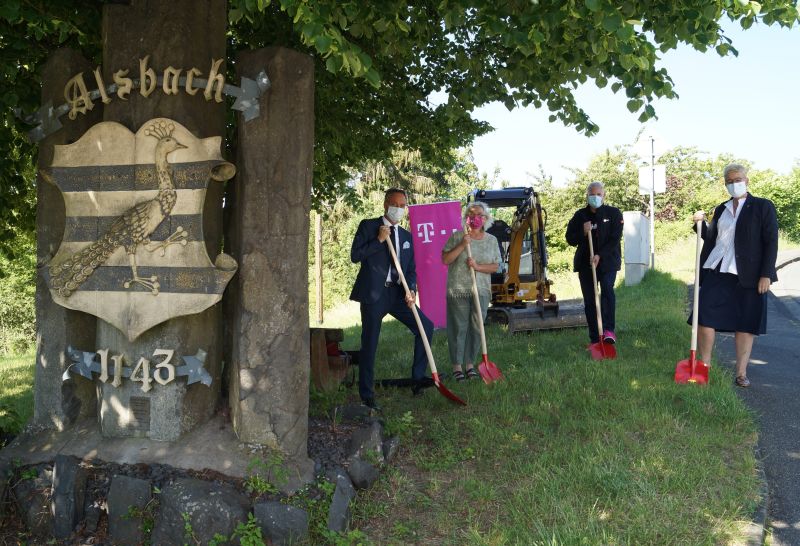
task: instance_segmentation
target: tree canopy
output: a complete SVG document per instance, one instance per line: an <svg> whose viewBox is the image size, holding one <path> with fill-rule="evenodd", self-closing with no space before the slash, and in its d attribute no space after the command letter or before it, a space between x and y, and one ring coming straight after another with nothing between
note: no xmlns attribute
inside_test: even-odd
<svg viewBox="0 0 800 546"><path fill-rule="evenodd" d="M682 43L704 52L712 48L721 56L738 53L720 25L724 19L739 22L744 29L758 23L793 26L798 20L797 0L681 0L658 2L595 0L444 0L413 2L389 0L229 0L229 68L239 49L281 44L310 54L316 61L316 137L314 187L315 206L347 191L348 168L390 157L393 149L418 150L426 162L443 167L453 160L451 150L467 144L491 128L470 116L476 107L499 100L509 109L531 105L551 111L551 118L591 135L600 129L576 101L573 91L588 81L624 94L628 109L643 122L656 115L652 102L658 97L677 98L675 87L665 67L659 65L660 55ZM8 159L0 165L0 224L30 224L33 147L23 140L24 124L13 116L12 109L36 110L39 99L38 68L53 48L67 44L97 61L100 49L100 2L65 0L5 0L0 7L0 79L4 92L0 99L5 113L0 129L0 138ZM439 104L431 100L432 95L444 97Z"/></svg>

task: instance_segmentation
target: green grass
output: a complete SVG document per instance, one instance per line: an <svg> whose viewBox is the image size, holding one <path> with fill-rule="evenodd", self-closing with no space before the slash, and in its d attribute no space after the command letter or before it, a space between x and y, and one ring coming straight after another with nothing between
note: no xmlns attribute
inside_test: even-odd
<svg viewBox="0 0 800 546"><path fill-rule="evenodd" d="M659 271L651 272L640 286L625 287L621 273L618 282L618 357L615 361L591 362L584 348L588 337L583 329L511 335L496 325L487 330L490 357L501 368L507 380L490 386L475 382L446 384L469 404L464 408L453 405L432 388L421 398L412 398L407 391L378 390L388 426L403 438L401 453L371 490L359 493L353 524L375 544L555 545L560 544L721 544L738 537L737 521L748 519L759 499L753 450L757 437L754 420L732 390L730 372L715 365L708 388L675 385L671 379L676 362L688 356L690 330L686 324L686 283L693 280L694 240L691 236L657 253ZM32 415L33 354L0 359L0 427L6 420L18 427ZM409 376L412 338L403 326L388 318L384 323L375 371L378 378ZM357 349L360 343L358 304L349 302L325 313L325 327L345 327L344 349ZM553 275L553 289L562 300L581 296L574 273ZM433 353L440 371L449 371L445 333L437 332L433 340ZM312 412L329 399L358 398L354 388L351 392L312 396ZM781 249L791 247L782 238Z"/></svg>
<svg viewBox="0 0 800 546"><path fill-rule="evenodd" d="M617 291L618 358L614 361L592 362L584 349L589 337L583 329L511 335L496 325L487 330L490 358L502 369L507 381L486 387L482 382L446 383L449 388L469 404L464 408L452 404L432 388L420 399L400 390L378 390L378 398L390 423L411 418L417 427L410 427L398 460L370 491L360 493L354 523L375 544L721 544L739 538L740 521L748 520L759 500L753 449L758 436L754 420L732 388L732 375L723 366L712 367L709 386L675 385L672 378L677 361L688 357L690 337L686 283L694 279L694 240L691 236L657 253L658 271L650 272L639 286L625 287L620 275ZM388 318L384 323L377 357L376 378L409 376L412 338L403 326ZM358 306L351 302L326 313L325 327L345 327L344 349L358 349L360 332ZM433 343L434 358L440 371L450 371L444 332L435 333ZM568 278L559 275L561 298L578 296Z"/></svg>
<svg viewBox="0 0 800 546"><path fill-rule="evenodd" d="M29 354L11 357L0 357L0 431L11 434L17 434L32 415L33 407L34 354Z"/></svg>

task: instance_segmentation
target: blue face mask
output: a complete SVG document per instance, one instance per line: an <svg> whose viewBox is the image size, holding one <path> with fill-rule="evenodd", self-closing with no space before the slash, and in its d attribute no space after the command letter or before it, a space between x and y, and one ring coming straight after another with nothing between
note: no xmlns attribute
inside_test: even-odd
<svg viewBox="0 0 800 546"><path fill-rule="evenodd" d="M598 195L589 195L587 199L588 200L588 204L593 208L597 209L598 208L602 205L602 196Z"/></svg>

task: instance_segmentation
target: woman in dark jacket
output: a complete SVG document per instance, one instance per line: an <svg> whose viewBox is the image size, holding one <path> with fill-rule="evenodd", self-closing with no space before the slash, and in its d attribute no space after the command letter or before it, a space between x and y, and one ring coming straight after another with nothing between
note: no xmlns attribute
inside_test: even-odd
<svg viewBox="0 0 800 546"><path fill-rule="evenodd" d="M701 360L709 365L716 331L735 332L736 358L736 385L740 387L751 386L746 372L755 336L766 333L767 295L771 283L777 281L775 266L777 257L778 227L775 206L771 201L751 195L747 191L749 183L746 167L738 164L730 164L723 170L725 185L731 199L716 207L710 223L706 224L704 211L695 212L693 222L703 221L701 234L704 241L701 258L698 343Z"/></svg>

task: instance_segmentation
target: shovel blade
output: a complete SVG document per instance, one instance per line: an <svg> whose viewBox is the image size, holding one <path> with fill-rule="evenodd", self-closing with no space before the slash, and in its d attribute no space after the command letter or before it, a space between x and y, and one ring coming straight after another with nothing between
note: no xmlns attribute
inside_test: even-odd
<svg viewBox="0 0 800 546"><path fill-rule="evenodd" d="M588 348L591 358L595 360L611 359L615 359L617 356L615 345L600 341L596 343L589 344Z"/></svg>
<svg viewBox="0 0 800 546"><path fill-rule="evenodd" d="M690 358L679 361L676 366L674 377L675 383L679 384L694 383L703 385L708 384L708 374L709 368L705 363L698 359L696 359Z"/></svg>
<svg viewBox="0 0 800 546"><path fill-rule="evenodd" d="M477 366L481 377L486 384L489 384L495 381L504 379L502 373L495 363L489 361L487 355L483 355L483 361Z"/></svg>
<svg viewBox="0 0 800 546"><path fill-rule="evenodd" d="M437 372L432 374L434 383L441 394L452 401L461 405L468 405L461 399L444 386L439 377Z"/></svg>

